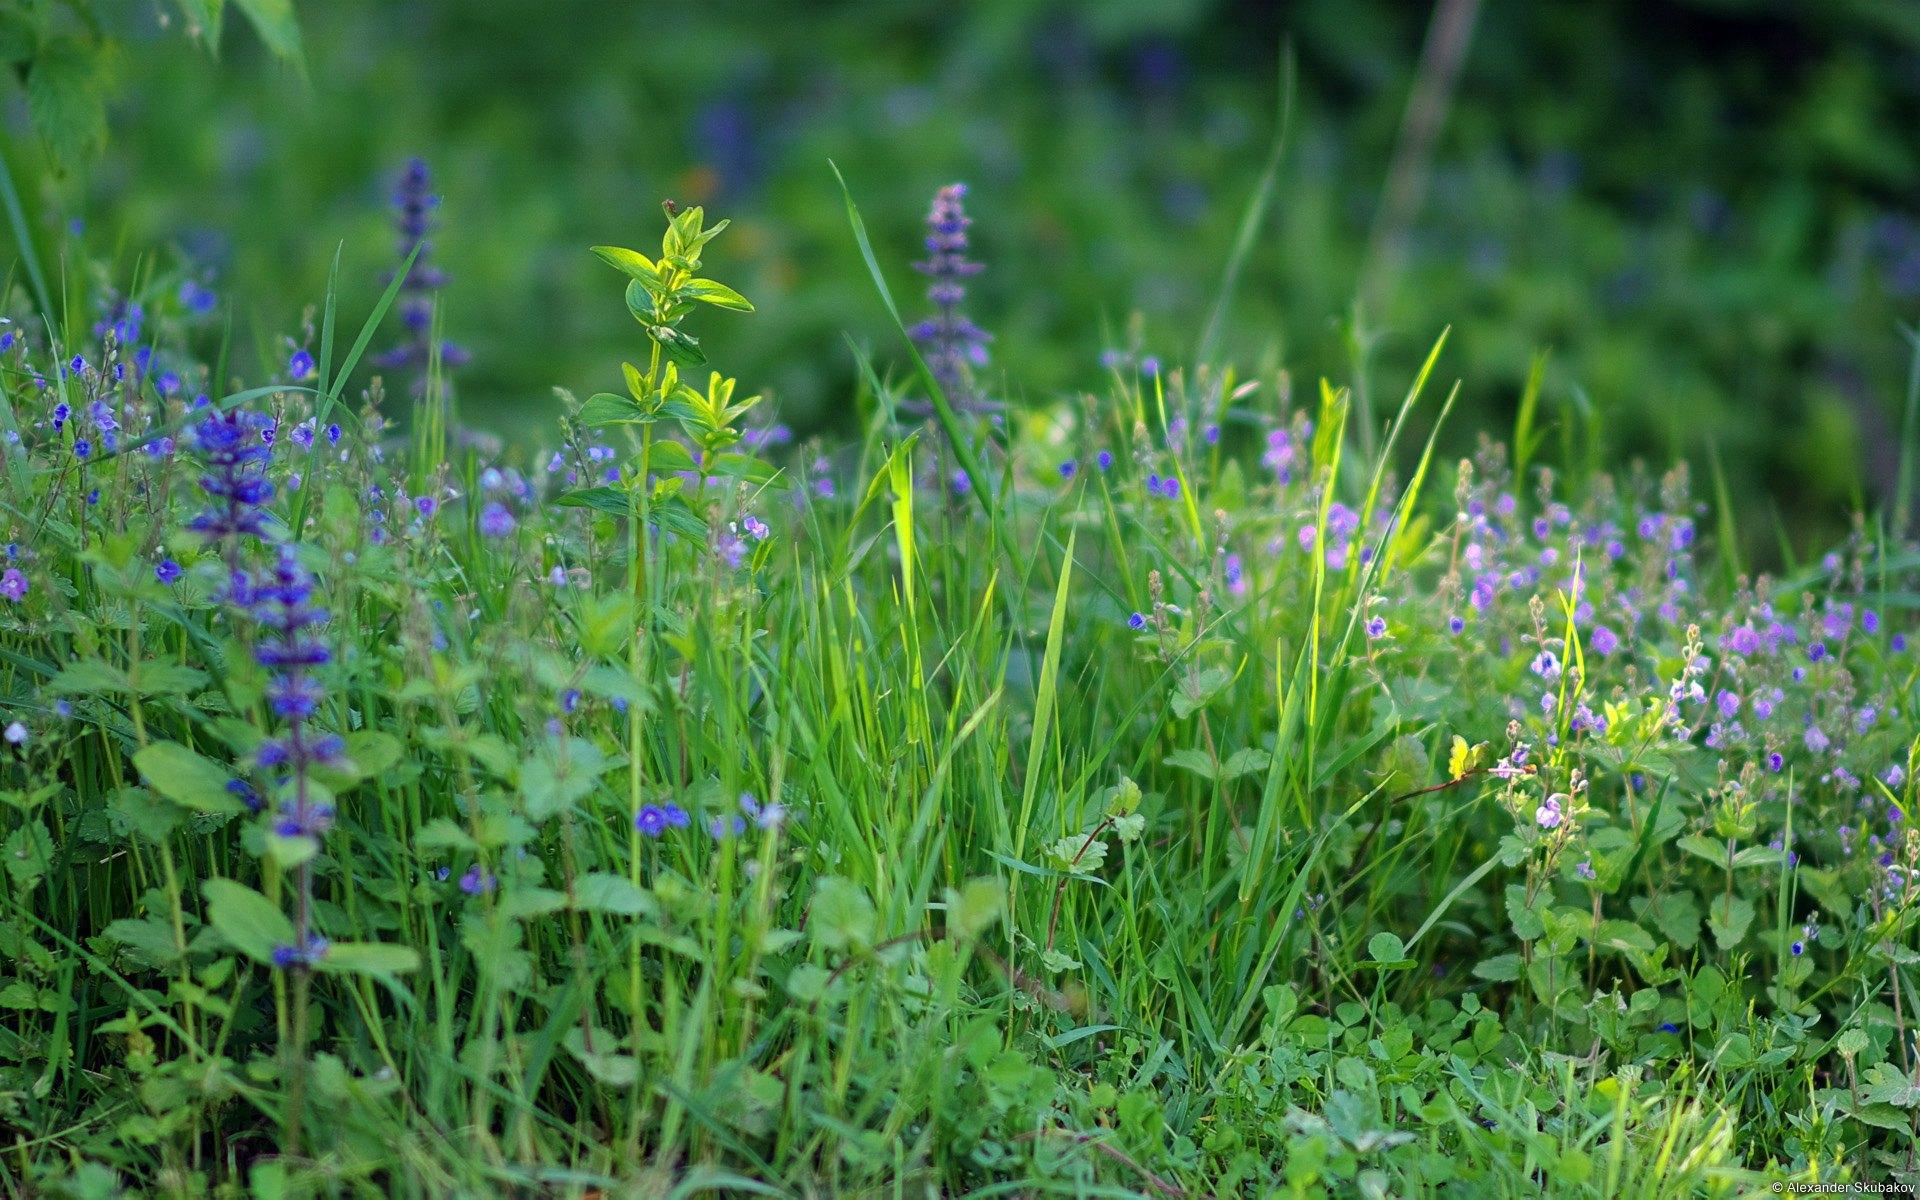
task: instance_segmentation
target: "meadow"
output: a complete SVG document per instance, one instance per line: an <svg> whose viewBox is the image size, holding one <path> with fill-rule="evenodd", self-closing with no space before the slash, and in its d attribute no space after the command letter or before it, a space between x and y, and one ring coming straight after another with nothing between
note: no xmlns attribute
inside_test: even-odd
<svg viewBox="0 0 1920 1200"><path fill-rule="evenodd" d="M1907 398L1898 495L1765 575L1745 563L1719 477L1670 462L1596 469L1598 424L1555 417L1531 380L1513 422L1455 461L1434 450L1458 394L1444 326L1404 376L1333 379L1238 367L1209 351L1236 266L1187 357L1121 344L1066 391L1013 404L990 385L964 188L934 197L920 247L872 240L848 192L845 231L895 328L856 358L853 437L796 437L721 367L753 301L729 285L726 222L693 206L609 224L597 301L631 316L629 361L605 363L605 392L555 397L543 437L500 444L463 421L438 308L431 183L418 167L399 181L399 258L368 312L345 312L330 289L295 332L252 354L232 337L231 306L188 272L37 262L27 235L0 347L5 574L0 574L0 1178L8 1195L1743 1196L1784 1182L1913 1181L1920 1105L1920 837L1914 830L1920 552L1911 535L1917 401ZM928 298L887 290L914 259Z"/></svg>

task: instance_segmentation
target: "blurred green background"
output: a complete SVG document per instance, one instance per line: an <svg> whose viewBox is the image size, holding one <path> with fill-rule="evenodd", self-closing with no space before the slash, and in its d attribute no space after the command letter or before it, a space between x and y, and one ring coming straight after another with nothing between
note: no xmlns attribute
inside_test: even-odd
<svg viewBox="0 0 1920 1200"><path fill-rule="evenodd" d="M364 312L393 256L385 206L395 173L415 153L435 171L445 331L473 354L457 381L468 417L502 429L553 420L552 386L601 390L639 343L613 278L584 247L655 242L665 196L735 219L709 268L758 302L758 315L704 319L717 361L776 399L782 418L804 432L845 425L854 372L845 334L899 359L852 245L828 158L842 166L903 296L927 198L942 182L968 181L982 275L971 308L997 336L989 380L1017 402L1100 385L1099 352L1124 342L1135 312L1146 350L1174 363L1192 352L1276 123L1280 46L1297 57L1295 119L1278 195L1243 277L1224 346L1245 362L1284 362L1298 378L1352 376L1354 296L1435 6L1377 0L741 4L416 0L298 5L305 70L287 65L231 19L216 61L184 34L172 5L101 6L118 48L105 151L57 171L33 136L22 94L8 98L8 154L40 230L83 218L88 253L132 257L160 244L199 264L260 337L294 329L342 245L345 313ZM1363 316L1376 391L1395 397L1443 324L1456 330L1442 376L1466 381L1450 450L1470 450L1475 429L1506 431L1533 352L1551 350L1545 405L1556 419L1585 403L1601 416L1610 456L1700 457L1716 444L1748 536L1764 541L1775 527L1832 531L1850 504L1891 490L1920 280L1920 8L1897 0L1696 0L1563 4L1487 0L1478 6L1395 273Z"/></svg>

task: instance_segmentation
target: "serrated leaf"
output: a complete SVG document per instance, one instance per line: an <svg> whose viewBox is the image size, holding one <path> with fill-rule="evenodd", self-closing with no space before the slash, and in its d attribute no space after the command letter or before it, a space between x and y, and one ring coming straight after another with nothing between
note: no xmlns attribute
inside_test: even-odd
<svg viewBox="0 0 1920 1200"><path fill-rule="evenodd" d="M865 892L850 880L835 876L823 876L817 881L808 914L807 929L816 944L830 950L872 945L876 916L872 903Z"/></svg>
<svg viewBox="0 0 1920 1200"><path fill-rule="evenodd" d="M1751 901L1743 897L1736 896L1729 898L1723 895L1710 905L1707 924L1721 950L1730 950L1743 939L1754 918L1754 907Z"/></svg>
<svg viewBox="0 0 1920 1200"><path fill-rule="evenodd" d="M657 910L651 896L631 882L627 877L607 872L593 872L581 876L575 881L573 906L579 910L603 912L626 916L648 915Z"/></svg>
<svg viewBox="0 0 1920 1200"><path fill-rule="evenodd" d="M1523 961L1518 954L1508 953L1490 957L1479 962L1473 969L1473 974L1477 977L1496 982L1513 982L1519 978Z"/></svg>

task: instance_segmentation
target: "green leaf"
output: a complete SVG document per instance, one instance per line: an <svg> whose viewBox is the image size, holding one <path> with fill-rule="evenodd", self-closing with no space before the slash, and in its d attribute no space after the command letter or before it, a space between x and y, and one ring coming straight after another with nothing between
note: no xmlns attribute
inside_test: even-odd
<svg viewBox="0 0 1920 1200"><path fill-rule="evenodd" d="M620 517L631 516L635 508L626 490L602 486L568 492L558 497L552 502L559 507L583 507Z"/></svg>
<svg viewBox="0 0 1920 1200"><path fill-rule="evenodd" d="M129 691L130 687L125 672L98 659L86 659L71 664L62 669L45 687L53 695L100 695Z"/></svg>
<svg viewBox="0 0 1920 1200"><path fill-rule="evenodd" d="M1507 953L1490 957L1479 962L1473 969L1473 974L1477 977L1495 982L1512 982L1518 980L1523 962L1518 954Z"/></svg>
<svg viewBox="0 0 1920 1200"><path fill-rule="evenodd" d="M1204 751L1193 748L1187 748L1171 752L1163 761L1164 765L1190 771L1205 779L1211 780L1216 776L1213 761Z"/></svg>
<svg viewBox="0 0 1920 1200"><path fill-rule="evenodd" d="M1525 886L1516 884L1508 886L1505 892L1505 905L1515 935L1522 941L1532 941L1542 936L1545 931L1544 921L1540 914L1537 900L1533 906L1528 904Z"/></svg>
<svg viewBox="0 0 1920 1200"><path fill-rule="evenodd" d="M648 467L651 472L662 474L697 470L697 465L689 449L680 442L669 440L660 440L653 443L648 451Z"/></svg>
<svg viewBox="0 0 1920 1200"><path fill-rule="evenodd" d="M872 944L876 923L876 913L866 893L850 880L835 876L823 876L817 881L809 910L807 928L815 943L829 950L838 950L854 947L863 948Z"/></svg>
<svg viewBox="0 0 1920 1200"><path fill-rule="evenodd" d="M27 107L34 124L57 158L70 164L98 150L106 140L106 116L102 52L72 38L58 38L46 44L34 59L26 81Z"/></svg>
<svg viewBox="0 0 1920 1200"><path fill-rule="evenodd" d="M639 252L624 248L611 246L596 246L591 248L593 253L610 265L628 275L634 280L640 282L652 282L658 280L658 270L655 263Z"/></svg>
<svg viewBox="0 0 1920 1200"><path fill-rule="evenodd" d="M271 964L274 949L293 944L294 928L288 916L260 893L233 880L213 877L202 884L202 891L208 902L208 921L228 943L241 953L263 964Z"/></svg>
<svg viewBox="0 0 1920 1200"><path fill-rule="evenodd" d="M753 306L745 297L730 287L709 279L694 279L680 289L680 295L714 306L736 311L753 312Z"/></svg>
<svg viewBox="0 0 1920 1200"><path fill-rule="evenodd" d="M180 955L171 926L158 912L140 919L124 918L111 922L102 932L105 937L125 947L128 955L148 967L158 969L170 969L178 960Z"/></svg>
<svg viewBox="0 0 1920 1200"><path fill-rule="evenodd" d="M343 942L331 944L315 965L319 971L338 974L392 975L414 971L421 965L418 952L409 947L386 943Z"/></svg>
<svg viewBox="0 0 1920 1200"><path fill-rule="evenodd" d="M187 808L206 813L236 813L243 810L241 800L227 788L233 777L230 770L177 743L165 741L151 744L134 754L133 763L147 785L164 797Z"/></svg>
<svg viewBox="0 0 1920 1200"><path fill-rule="evenodd" d="M614 393L603 392L592 395L581 406L576 417L587 427L597 427L619 424L649 424L659 419L659 415L651 413L634 399Z"/></svg>
<svg viewBox="0 0 1920 1200"><path fill-rule="evenodd" d="M1721 950L1730 950L1743 939L1754 918L1754 907L1751 901L1743 897L1735 896L1730 898L1723 895L1712 903L1709 910L1708 926Z"/></svg>
<svg viewBox="0 0 1920 1200"><path fill-rule="evenodd" d="M947 894L947 913L949 928L962 937L977 937L1002 918L1006 901L1005 883L995 876L968 880L957 893L949 890Z"/></svg>
<svg viewBox="0 0 1920 1200"><path fill-rule="evenodd" d="M7 872L17 886L24 891L31 891L46 874L52 863L53 847L51 839L43 825L35 819L14 830L0 849L0 855L4 860Z"/></svg>
<svg viewBox="0 0 1920 1200"><path fill-rule="evenodd" d="M1396 964L1408 961L1401 938L1394 933L1383 931L1372 936L1368 942L1368 954L1374 962L1382 964Z"/></svg>
<svg viewBox="0 0 1920 1200"><path fill-rule="evenodd" d="M575 882L573 892L573 907L579 910L601 912L625 916L649 915L658 909L652 897L626 877L608 872L593 872L580 876Z"/></svg>
<svg viewBox="0 0 1920 1200"><path fill-rule="evenodd" d="M563 1039L565 1047L597 1081L613 1088L631 1088L640 1076L638 1059L619 1051L624 1044L621 1038L607 1031L595 1028L590 1044L586 1030L576 1024L570 1028Z"/></svg>
<svg viewBox="0 0 1920 1200"><path fill-rule="evenodd" d="M302 53L301 36L292 0L232 0L254 27L263 42L277 58L299 61Z"/></svg>
<svg viewBox="0 0 1920 1200"><path fill-rule="evenodd" d="M1675 844L1681 849L1723 870L1728 866L1728 852L1725 844L1699 835L1689 835L1678 840Z"/></svg>
<svg viewBox="0 0 1920 1200"><path fill-rule="evenodd" d="M663 530L693 541L704 541L707 535L707 523L688 506L684 500L676 496L655 504L650 510L650 516L653 523Z"/></svg>

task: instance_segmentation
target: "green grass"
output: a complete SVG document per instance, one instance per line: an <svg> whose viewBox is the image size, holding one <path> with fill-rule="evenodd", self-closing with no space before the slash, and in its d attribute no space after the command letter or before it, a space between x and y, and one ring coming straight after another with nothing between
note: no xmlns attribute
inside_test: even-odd
<svg viewBox="0 0 1920 1200"><path fill-rule="evenodd" d="M25 734L0 761L0 1179L7 1194L502 1195L1744 1195L1778 1180L1910 1179L1917 1091L1913 803L1916 550L1861 534L1815 575L1762 588L1712 553L1682 472L1554 483L1545 418L1528 405L1518 441L1545 471L1513 480L1497 447L1457 465L1414 450L1417 422L1453 404L1440 335L1390 425L1361 439L1346 388L1216 368L1112 375L1098 395L1018 410L996 437L939 404L940 429L901 430L871 371L858 442L794 456L774 479L700 469L627 508L563 507L543 449L487 458L462 440L444 388L429 385L399 439L369 394L340 445L288 446L309 413L340 419L367 335L340 361L329 303L316 386L268 385L229 397L279 420L276 509L331 614L317 728L345 734L349 761L313 773L339 811L325 838L282 837L224 790L234 776L276 795L257 748L277 732L253 624L221 599L231 561L267 561L184 531L202 502L190 453L73 456L82 418L53 431L33 371L99 345L74 341L8 358L0 380L24 446L5 457L4 519L30 590L0 605L0 705ZM97 374L56 379L77 410L108 397L130 441L196 419L143 375L118 385ZM311 970L270 965L308 888L313 926L333 943ZM154 291L155 343L180 366L206 337ZM554 426L565 470L597 477L576 408ZM599 434L624 456L680 443L652 424ZM1720 639L1776 620L1799 640L1745 655ZM1720 690L1744 705L1740 737L1710 730ZM634 815L671 803L691 820L652 837ZM481 531L489 498L518 518L508 536ZM686 514L642 540L626 512ZM1481 574L1505 581L1484 607L1471 598ZM743 793L786 819L753 821Z"/></svg>

